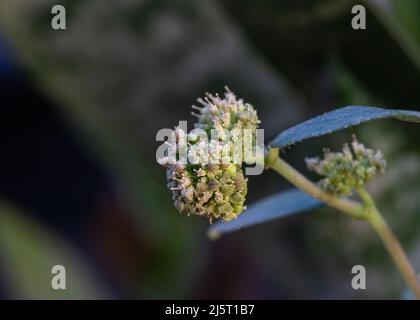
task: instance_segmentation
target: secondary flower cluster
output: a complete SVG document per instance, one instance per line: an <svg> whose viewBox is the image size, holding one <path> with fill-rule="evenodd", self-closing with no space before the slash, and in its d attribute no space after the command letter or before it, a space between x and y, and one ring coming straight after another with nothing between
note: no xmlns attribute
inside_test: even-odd
<svg viewBox="0 0 420 320"><path fill-rule="evenodd" d="M178 161L171 163L164 161L158 161L167 167L167 175L168 187L172 192L174 205L180 213L200 215L209 218L210 222L214 219L232 220L245 209L244 203L247 192L247 181L243 173L242 164L235 164L232 159L227 162L222 156L216 163L214 161L204 162L201 157L197 155L195 163L185 163ZM193 106L193 108L199 110L198 121L195 125L196 128L203 129L207 132L209 148L222 149L225 144L221 141L226 130L236 129L241 132L245 129L250 129L255 132L260 122L254 109L250 104L244 104L242 100L238 100L234 94L227 89L224 98L207 94L205 99L198 99L202 107ZM175 132L176 142L173 146L176 150L176 155L180 154L180 140L185 139L192 150L203 142L200 137L191 133L187 134L176 128ZM216 130L218 139L211 140L210 134L211 130Z"/></svg>
<svg viewBox="0 0 420 320"><path fill-rule="evenodd" d="M347 144L344 145L342 152L330 152L328 149L324 150L324 159L320 159L319 157L306 159L306 163L309 170L313 171L320 175L325 177L320 182L320 186L325 190L335 195L341 196L350 194L355 189L360 188L376 175L385 171L386 165L386 161L380 151L375 151L366 147L355 139L354 135L351 147Z"/></svg>

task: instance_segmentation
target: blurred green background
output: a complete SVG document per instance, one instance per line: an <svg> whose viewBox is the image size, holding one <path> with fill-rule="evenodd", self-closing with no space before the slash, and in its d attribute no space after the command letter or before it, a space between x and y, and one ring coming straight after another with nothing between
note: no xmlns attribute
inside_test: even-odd
<svg viewBox="0 0 420 320"><path fill-rule="evenodd" d="M67 11L67 31L51 30L51 8L58 2L47 0L1 0L0 8L0 298L32 299L59 298L92 299L208 298L235 299L364 299L405 297L403 280L376 236L365 223L351 220L328 209L293 216L231 234L213 243L206 237L207 221L198 217L187 218L175 212L165 185L165 170L155 162L156 132L162 128L172 128L181 120L193 121L189 106L206 91L222 93L224 84L257 108L267 141L284 129L300 121L343 105L372 105L420 110L420 2L416 0L291 0L287 1L269 0L61 0ZM387 120L306 142L285 152L284 157L311 177L304 165L304 157L320 154L323 147L338 148L355 133L367 146L384 151L389 163L387 174L373 181L369 187L416 268L420 270L420 152L418 125ZM250 179L248 203L289 186L283 179L270 172ZM351 267L358 263L367 268L367 291L354 291L351 287ZM66 266L67 291L51 290L51 269L56 263ZM363 4L367 11L367 30L353 30L351 9L354 4Z"/></svg>

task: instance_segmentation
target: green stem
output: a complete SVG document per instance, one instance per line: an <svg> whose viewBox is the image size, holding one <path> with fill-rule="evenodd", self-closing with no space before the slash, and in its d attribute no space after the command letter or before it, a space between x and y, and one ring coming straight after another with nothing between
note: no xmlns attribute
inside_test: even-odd
<svg viewBox="0 0 420 320"><path fill-rule="evenodd" d="M266 157L266 167L272 169L281 175L287 180L298 188L334 208L355 218L367 220L378 234L398 267L408 285L417 298L420 299L420 285L413 268L411 265L398 240L383 218L378 210L372 197L363 189L357 190L364 203L364 205L354 201L338 198L330 194L325 192L278 156L279 150L276 148L270 149Z"/></svg>
<svg viewBox="0 0 420 320"><path fill-rule="evenodd" d="M374 230L378 233L384 244L403 276L407 284L415 295L417 299L420 299L420 284L415 272L397 238L384 219L377 208L374 201L370 195L365 189L362 188L357 190L361 198L365 204L366 214L366 218Z"/></svg>
<svg viewBox="0 0 420 320"><path fill-rule="evenodd" d="M266 166L272 169L281 175L287 180L294 185L305 192L327 204L330 206L335 208L358 219L366 218L365 217L364 207L360 204L354 201L338 198L330 194L325 192L282 159L277 156L275 160L274 159L277 152L278 156L278 149L270 149L267 159Z"/></svg>

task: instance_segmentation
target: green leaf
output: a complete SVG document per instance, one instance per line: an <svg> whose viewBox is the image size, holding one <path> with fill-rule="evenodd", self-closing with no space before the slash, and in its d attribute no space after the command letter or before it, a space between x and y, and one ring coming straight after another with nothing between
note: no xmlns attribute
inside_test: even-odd
<svg viewBox="0 0 420 320"><path fill-rule="evenodd" d="M416 122L420 122L420 112L407 110L387 109L375 107L357 106L347 106L324 114L303 122L280 133L274 140L269 143L270 147L283 148L289 146L306 139L320 136L332 133L336 131L370 121L380 119L392 118L404 121Z"/></svg>
<svg viewBox="0 0 420 320"><path fill-rule="evenodd" d="M18 210L4 202L0 202L0 262L1 276L8 294L8 298L17 299L103 299L111 297L108 291L103 288L93 272L78 252L60 237L54 234L49 230L40 225ZM56 275L51 273L53 265L60 265L65 266L66 290L54 290L51 285L52 278Z"/></svg>
<svg viewBox="0 0 420 320"><path fill-rule="evenodd" d="M211 226L208 231L209 238L216 239L222 234L234 231L257 224L271 220L283 217L319 206L322 204L320 201L297 189L293 189L275 194L256 202L252 204L236 219L226 222L219 221Z"/></svg>

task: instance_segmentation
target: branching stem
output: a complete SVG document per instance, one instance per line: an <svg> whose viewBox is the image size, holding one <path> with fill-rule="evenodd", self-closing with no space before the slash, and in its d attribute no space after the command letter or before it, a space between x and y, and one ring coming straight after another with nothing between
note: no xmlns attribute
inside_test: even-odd
<svg viewBox="0 0 420 320"><path fill-rule="evenodd" d="M420 299L420 284L415 272L401 246L398 240L383 218L376 206L374 201L368 192L364 189L358 189L357 191L364 204L350 200L339 198L324 191L279 157L279 152L277 148L270 149L266 157L266 167L272 169L278 173L291 183L300 189L330 206L357 219L363 219L367 220L380 237L389 253L398 267L405 281L415 295L417 299Z"/></svg>
<svg viewBox="0 0 420 320"><path fill-rule="evenodd" d="M420 299L420 284L415 272L397 238L380 213L376 206L374 201L368 192L364 189L357 189L358 192L365 205L366 210L367 220L375 231L376 231L402 274L407 284L415 295L417 299Z"/></svg>
<svg viewBox="0 0 420 320"><path fill-rule="evenodd" d="M271 149L267 158L270 161L267 161L266 165L281 175L287 180L298 188L332 207L337 209L358 219L365 218L365 211L363 206L359 203L350 200L338 198L324 191L283 160L278 157L273 161L273 156L277 151L279 149Z"/></svg>

